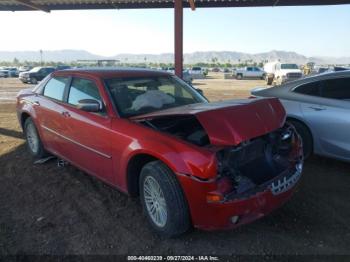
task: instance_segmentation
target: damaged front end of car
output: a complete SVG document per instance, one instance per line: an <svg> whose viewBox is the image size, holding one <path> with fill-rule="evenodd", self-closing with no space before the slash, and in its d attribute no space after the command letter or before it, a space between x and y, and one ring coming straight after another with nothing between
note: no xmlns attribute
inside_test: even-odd
<svg viewBox="0 0 350 262"><path fill-rule="evenodd" d="M176 143L180 142L183 160L188 169L184 172L175 172L184 191L189 205L194 226L206 230L232 228L249 223L266 215L285 203L292 195L301 176L303 165L303 152L301 140L294 127L285 122L286 116L284 108L278 100L273 98L254 100L241 100L193 105L140 116L132 120L159 132L173 138Z"/></svg>
<svg viewBox="0 0 350 262"><path fill-rule="evenodd" d="M236 199L246 198L258 192L269 190L275 195L281 194L291 188L299 179L303 166L302 147L301 140L294 127L285 122L285 112L283 107L277 99L270 98L258 100L243 100L232 102L224 102L202 105L198 105L139 117L135 120L142 124L160 132L165 133L192 144L211 151L216 155L217 173L213 174L216 178L217 190L209 193L207 198L208 202L221 202ZM214 178L212 176L203 178Z"/></svg>
<svg viewBox="0 0 350 262"><path fill-rule="evenodd" d="M220 200L222 202L244 199L246 199L260 192L270 191L274 195L278 195L291 189L298 181L301 175L303 165L302 148L301 139L292 126L285 124L283 127L264 135L244 142L234 147L226 147L217 152L217 168L218 172L217 187L217 191L211 192L210 196L221 196L212 199ZM209 197L208 202L211 202Z"/></svg>

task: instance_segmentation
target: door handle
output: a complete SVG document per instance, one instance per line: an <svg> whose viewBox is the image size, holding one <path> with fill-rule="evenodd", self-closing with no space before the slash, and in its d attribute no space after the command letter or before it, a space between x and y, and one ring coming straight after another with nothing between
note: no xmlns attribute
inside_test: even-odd
<svg viewBox="0 0 350 262"><path fill-rule="evenodd" d="M70 117L70 115L68 111L64 111L60 113L65 117Z"/></svg>
<svg viewBox="0 0 350 262"><path fill-rule="evenodd" d="M315 111L319 111L326 110L326 108L325 107L311 106L308 108L315 110Z"/></svg>
<svg viewBox="0 0 350 262"><path fill-rule="evenodd" d="M40 105L39 101L35 101L34 100L33 105L40 106Z"/></svg>

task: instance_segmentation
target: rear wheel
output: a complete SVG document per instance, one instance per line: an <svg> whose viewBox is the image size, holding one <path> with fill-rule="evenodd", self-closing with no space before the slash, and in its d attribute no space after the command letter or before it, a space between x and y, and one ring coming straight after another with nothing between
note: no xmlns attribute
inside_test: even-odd
<svg viewBox="0 0 350 262"><path fill-rule="evenodd" d="M45 150L38 134L38 132L32 119L30 117L26 119L24 126L24 131L27 143L27 146L31 155L35 158L39 159L44 157L48 154Z"/></svg>
<svg viewBox="0 0 350 262"><path fill-rule="evenodd" d="M166 237L173 237L181 234L187 231L190 226L190 218L187 203L181 188L172 171L160 161L154 161L145 165L142 169L139 182L140 192L140 196L144 212L154 231L160 235Z"/></svg>
<svg viewBox="0 0 350 262"><path fill-rule="evenodd" d="M297 132L300 136L302 140L303 147L303 151L304 159L307 159L312 154L313 150L313 138L311 133L307 127L302 123L298 121L292 120L288 120L288 124L289 123L294 126Z"/></svg>
<svg viewBox="0 0 350 262"><path fill-rule="evenodd" d="M241 74L237 74L236 79L241 80L243 79L243 75Z"/></svg>

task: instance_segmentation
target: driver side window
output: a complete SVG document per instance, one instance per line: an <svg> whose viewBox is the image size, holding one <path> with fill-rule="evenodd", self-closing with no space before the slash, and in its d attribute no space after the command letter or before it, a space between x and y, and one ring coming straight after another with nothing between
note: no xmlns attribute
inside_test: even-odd
<svg viewBox="0 0 350 262"><path fill-rule="evenodd" d="M320 91L321 82L319 81L315 81L317 82L313 82L302 85L296 88L295 88L293 92L302 94L306 95L315 96L321 96Z"/></svg>
<svg viewBox="0 0 350 262"><path fill-rule="evenodd" d="M92 81L87 79L79 78L73 78L73 80L70 87L68 98L68 103L72 105L77 106L80 100L87 99L91 99L95 100L99 102L102 107L103 105L102 98L101 98L97 85Z"/></svg>

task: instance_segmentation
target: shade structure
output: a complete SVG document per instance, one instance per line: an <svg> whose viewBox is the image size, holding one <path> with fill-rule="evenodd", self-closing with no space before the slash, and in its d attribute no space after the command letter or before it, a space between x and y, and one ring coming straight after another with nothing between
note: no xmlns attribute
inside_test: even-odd
<svg viewBox="0 0 350 262"><path fill-rule="evenodd" d="M174 15L175 19L174 24L175 41L174 46L174 62L176 75L182 78L183 60L183 8L191 8L193 11L195 8L236 7L254 7L289 6L306 6L329 5L333 5L350 4L350 0L0 0L0 11L27 11L38 10L48 12L55 10L74 10L109 9L140 9L163 8L174 8Z"/></svg>
<svg viewBox="0 0 350 262"><path fill-rule="evenodd" d="M17 11L40 10L44 11L59 10L107 9L135 9L158 8L174 8L174 4L175 0L0 0L0 11ZM246 7L281 6L295 6L318 5L329 5L350 4L350 0L195 0L194 3L196 8L205 7ZM182 1L184 8L190 7L191 0L186 0Z"/></svg>

